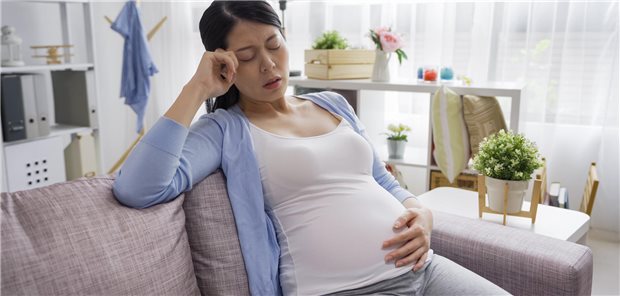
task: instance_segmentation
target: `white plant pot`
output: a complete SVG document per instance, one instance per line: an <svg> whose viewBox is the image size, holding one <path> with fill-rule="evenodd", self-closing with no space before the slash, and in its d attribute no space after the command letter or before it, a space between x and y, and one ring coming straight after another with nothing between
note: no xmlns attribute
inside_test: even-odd
<svg viewBox="0 0 620 296"><path fill-rule="evenodd" d="M509 187L508 192L507 213L516 213L522 210L523 200L525 194L528 188L529 180L525 181L515 181L496 179L491 177L485 176L486 189L489 203L489 208L497 212L503 213L504 209L504 184L508 183Z"/></svg>
<svg viewBox="0 0 620 296"><path fill-rule="evenodd" d="M402 159L404 156L404 154L406 146L407 141L391 140L387 139L388 145L388 150L389 158L392 159Z"/></svg>

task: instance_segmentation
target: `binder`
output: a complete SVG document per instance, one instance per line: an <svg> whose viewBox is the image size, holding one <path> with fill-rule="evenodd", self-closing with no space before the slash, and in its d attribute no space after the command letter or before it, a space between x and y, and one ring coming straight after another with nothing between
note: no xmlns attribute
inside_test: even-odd
<svg viewBox="0 0 620 296"><path fill-rule="evenodd" d="M24 116L24 109L22 97L21 78L17 75L3 75L1 79L1 99L2 125L4 141L7 142L21 140L26 138L26 134Z"/></svg>
<svg viewBox="0 0 620 296"><path fill-rule="evenodd" d="M39 136L48 136L50 133L49 104L48 106L49 96L46 87L47 85L46 80L44 75L33 75L34 83L34 88L36 101L37 111L37 115L39 131Z"/></svg>
<svg viewBox="0 0 620 296"><path fill-rule="evenodd" d="M93 137L91 132L84 132L82 133L78 133L72 137L72 141L64 150L66 173L67 180L71 180L83 177L94 177L97 173L97 161L95 143L94 137Z"/></svg>
<svg viewBox="0 0 620 296"><path fill-rule="evenodd" d="M61 70L59 71L51 71L54 97L54 106L56 123L97 128L97 111L95 99L94 78L94 70Z"/></svg>
<svg viewBox="0 0 620 296"><path fill-rule="evenodd" d="M26 134L26 138L29 139L35 138L39 136L39 132L37 110L35 94L34 86L34 82L33 75L19 75L20 79L22 96L24 111L25 128Z"/></svg>

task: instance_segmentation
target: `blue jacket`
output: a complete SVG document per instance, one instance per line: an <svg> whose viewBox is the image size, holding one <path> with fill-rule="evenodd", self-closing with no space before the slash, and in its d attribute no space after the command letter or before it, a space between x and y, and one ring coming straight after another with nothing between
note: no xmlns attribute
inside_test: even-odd
<svg viewBox="0 0 620 296"><path fill-rule="evenodd" d="M117 177L113 187L114 194L121 203L136 208L144 208L171 200L181 193L190 190L196 184L220 167L227 178L227 187L248 278L250 291L254 295L281 295L278 270L280 252L275 230L271 217L272 211L264 202L261 180L257 161L253 149L248 120L237 104L227 110L219 109L213 113L204 115L188 129L172 120L165 117L160 118L152 128L144 137L127 159ZM341 95L331 92L322 92L298 97L308 99L327 110L340 115L351 124L355 131L362 135L370 143L365 133L364 128L351 107ZM376 181L401 202L413 195L401 187L395 179L385 168L381 160L375 152L373 166L373 175Z"/></svg>

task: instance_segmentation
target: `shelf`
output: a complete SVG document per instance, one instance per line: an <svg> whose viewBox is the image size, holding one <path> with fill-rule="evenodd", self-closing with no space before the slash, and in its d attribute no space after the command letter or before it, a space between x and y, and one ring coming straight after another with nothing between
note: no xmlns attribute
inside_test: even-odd
<svg viewBox="0 0 620 296"><path fill-rule="evenodd" d="M50 126L50 134L46 136L39 137L8 142L3 143L5 147L15 145L17 145L28 142L57 136L70 135L76 133L83 132L92 131L93 129L89 127L77 126L66 125L60 124Z"/></svg>
<svg viewBox="0 0 620 296"><path fill-rule="evenodd" d="M387 82L374 82L368 79L334 80L328 80L310 79L303 77L290 77L288 82L290 86L299 86L313 88L324 88L354 90L368 90L389 91L412 92L434 93L443 85L445 85L454 91L459 94L466 94L482 96L500 96L519 97L524 87L524 83L514 82L495 82L475 83L469 86L457 83L445 83L443 84L438 82L432 83L415 80L401 79L397 79Z"/></svg>
<svg viewBox="0 0 620 296"><path fill-rule="evenodd" d="M477 171L470 168L465 168L461 173L467 174L478 175L478 173ZM441 171L439 167L435 165L431 165L429 168L430 170Z"/></svg>
<svg viewBox="0 0 620 296"><path fill-rule="evenodd" d="M29 65L18 67L4 67L0 68L0 72L4 74L5 73L24 73L46 71L65 70L69 69L74 70L86 70L94 67L93 64L87 63L83 64L67 64L45 65Z"/></svg>
<svg viewBox="0 0 620 296"><path fill-rule="evenodd" d="M425 168L428 166L425 164L427 161L427 154L426 149L422 148L412 147L406 147L404 157L401 159L390 159L388 156L388 152L387 143L379 148L377 152L383 161L391 163L397 165L402 165L416 167Z"/></svg>

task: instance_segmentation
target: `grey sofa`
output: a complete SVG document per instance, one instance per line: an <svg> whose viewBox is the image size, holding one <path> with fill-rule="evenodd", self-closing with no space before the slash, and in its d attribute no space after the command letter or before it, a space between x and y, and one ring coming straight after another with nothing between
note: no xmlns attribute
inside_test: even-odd
<svg viewBox="0 0 620 296"><path fill-rule="evenodd" d="M219 170L200 183L189 192L170 202L142 210L127 208L118 203L111 193L112 177L98 177L57 184L42 188L8 194L2 192L1 261L1 295L248 295L249 291L232 213L226 192L224 175ZM451 259L497 284L515 295L590 295L592 278L592 253L588 247L545 237L499 225L458 217L437 212L432 237L432 248L438 253Z"/></svg>

